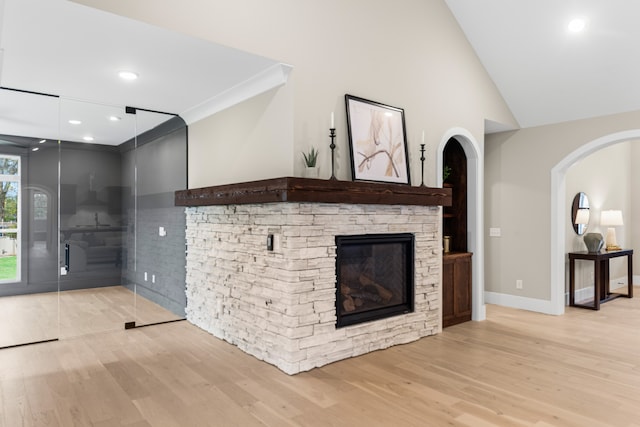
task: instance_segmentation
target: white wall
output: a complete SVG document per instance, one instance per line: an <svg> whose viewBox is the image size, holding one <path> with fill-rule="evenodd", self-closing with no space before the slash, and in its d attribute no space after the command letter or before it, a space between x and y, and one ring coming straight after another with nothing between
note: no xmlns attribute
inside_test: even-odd
<svg viewBox="0 0 640 427"><path fill-rule="evenodd" d="M630 245L640 251L640 168L636 166L640 164L640 141L635 141L631 145L630 163L632 166L630 171L631 193L631 199L630 208L626 218L630 220L626 223L625 228L629 230ZM640 252L635 252L633 268L635 276L640 275ZM633 282L639 285L640 281L636 280Z"/></svg>
<svg viewBox="0 0 640 427"><path fill-rule="evenodd" d="M264 106L264 113L277 119L277 123L256 126L251 120L256 115L233 111L223 119L220 114L193 126L189 142L190 187L214 185L229 181L230 173L235 181L280 175L290 171L300 176L303 168L300 152L313 145L320 148L320 177L330 177L330 156L328 132L330 112L335 112L337 129L336 174L339 179L351 179L344 97L347 93L405 109L412 178L413 184L420 184L419 147L422 131L426 131L426 160L425 183L433 186L436 182L436 149L443 135L451 128L466 129L482 146L485 118L517 127L514 119L444 2L440 0L404 0L400 2L381 0L273 0L211 1L185 0L179 2L172 0L78 0L77 2L96 7L274 59L292 65L293 71L285 88L278 89L275 96L286 98ZM228 163L221 159L238 158L258 145L262 144L260 164L236 162ZM248 127L254 132L243 134L230 128L229 120ZM263 174L255 171L266 165Z"/></svg>
<svg viewBox="0 0 640 427"><path fill-rule="evenodd" d="M291 86L287 85L278 89L274 89L201 121L195 123L189 127L189 189L213 185L255 180L294 175L292 91Z"/></svg>

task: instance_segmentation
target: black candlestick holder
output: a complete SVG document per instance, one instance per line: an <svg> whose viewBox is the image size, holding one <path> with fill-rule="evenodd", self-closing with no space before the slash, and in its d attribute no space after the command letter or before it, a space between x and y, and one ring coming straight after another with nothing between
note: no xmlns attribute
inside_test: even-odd
<svg viewBox="0 0 640 427"><path fill-rule="evenodd" d="M334 151L336 147L334 140L335 140L336 135L335 130L337 129L333 128L330 128L330 134L331 142L330 146L331 152L331 167L332 173L330 179L331 180L335 180L337 179L335 175L335 168Z"/></svg>
<svg viewBox="0 0 640 427"><path fill-rule="evenodd" d="M425 187L424 180L424 164L425 158L424 154L425 150L425 144L420 144L421 158L420 156L421 164L421 187Z"/></svg>

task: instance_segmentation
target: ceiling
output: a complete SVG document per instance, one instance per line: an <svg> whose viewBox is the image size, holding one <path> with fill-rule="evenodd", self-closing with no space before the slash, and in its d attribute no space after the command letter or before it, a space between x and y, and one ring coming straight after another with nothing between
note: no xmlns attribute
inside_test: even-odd
<svg viewBox="0 0 640 427"><path fill-rule="evenodd" d="M495 84L522 128L632 111L640 109L640 57L638 53L640 45L640 2L629 0L543 0L527 1L505 0L445 0ZM587 26L582 33L571 33L566 28L571 19L581 16L587 19Z"/></svg>
<svg viewBox="0 0 640 427"><path fill-rule="evenodd" d="M171 115L141 112L133 116L125 114L124 107L128 106L180 115L188 122L204 117L237 101L254 95L284 82L287 70L276 61L162 29L65 0L0 0L0 86L61 96L60 99L6 90L0 91L0 134L83 142L85 136L94 137L93 143L117 145L169 119ZM140 76L136 81L124 81L116 75L122 70L132 70ZM81 125L70 125L69 119L80 119ZM119 117L117 121L107 120L111 116Z"/></svg>
<svg viewBox="0 0 640 427"><path fill-rule="evenodd" d="M0 0L0 86L59 95L60 99L0 90L0 134L79 141L88 134L94 137L93 143L117 145L172 116L148 113L129 116L122 111L127 106L178 114L190 123L286 81L290 67L273 60L186 36L65 0ZM525 1L503 0L445 0L521 127L529 127L630 111L640 110L640 57L637 53L640 42L640 2L625 0L547 0ZM583 33L569 33L566 28L569 20L577 16L587 17L588 25ZM139 79L130 83L118 79L116 73L124 68L139 73ZM67 120L73 118L83 120L81 125L71 126ZM490 131L508 129L493 122ZM122 118L115 123L105 119L112 115Z"/></svg>

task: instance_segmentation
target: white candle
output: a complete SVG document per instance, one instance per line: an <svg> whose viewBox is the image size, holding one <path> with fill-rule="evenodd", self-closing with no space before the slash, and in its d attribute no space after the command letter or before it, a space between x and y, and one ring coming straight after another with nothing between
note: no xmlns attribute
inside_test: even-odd
<svg viewBox="0 0 640 427"><path fill-rule="evenodd" d="M426 143L425 142L425 132L423 129L422 134L422 144Z"/></svg>
<svg viewBox="0 0 640 427"><path fill-rule="evenodd" d="M331 112L331 127L332 129L335 128L334 123L334 112Z"/></svg>

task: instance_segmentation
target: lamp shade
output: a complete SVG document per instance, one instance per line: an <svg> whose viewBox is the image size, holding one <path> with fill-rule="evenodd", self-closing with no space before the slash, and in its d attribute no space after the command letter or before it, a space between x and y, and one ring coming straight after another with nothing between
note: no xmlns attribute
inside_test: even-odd
<svg viewBox="0 0 640 427"><path fill-rule="evenodd" d="M601 225L606 226L619 226L623 225L623 221L622 212L619 210L606 210L601 212Z"/></svg>
<svg viewBox="0 0 640 427"><path fill-rule="evenodd" d="M581 208L576 211L575 224L580 225L585 225L589 223L590 212L589 209L588 209Z"/></svg>

